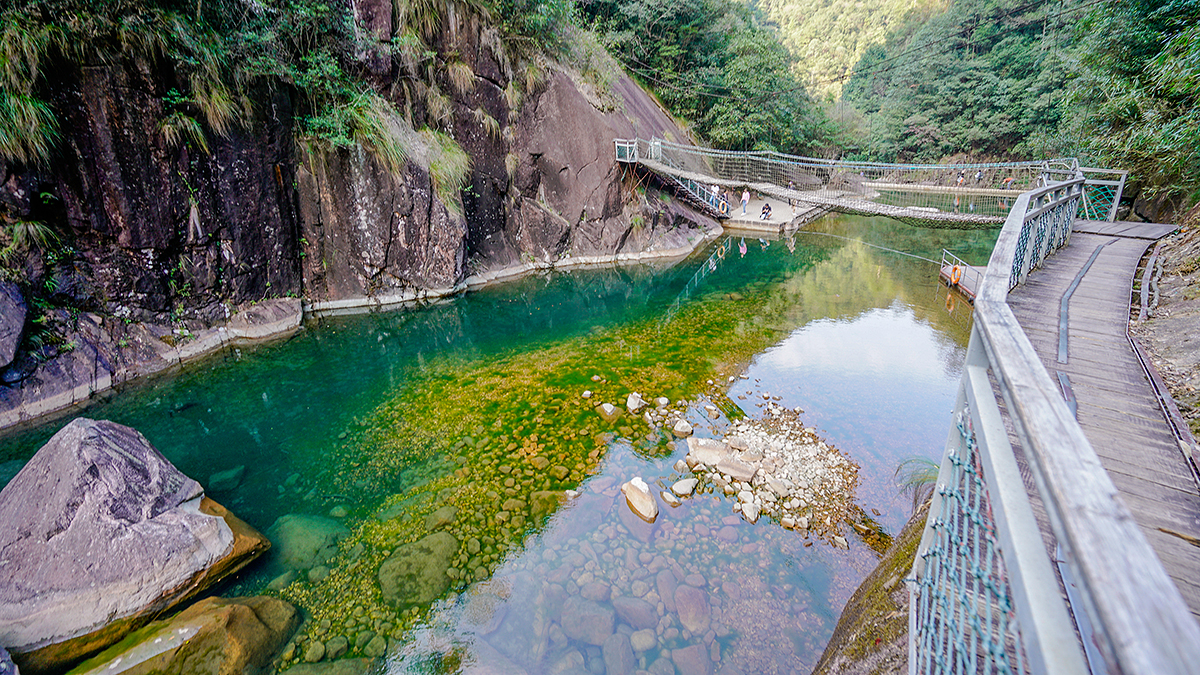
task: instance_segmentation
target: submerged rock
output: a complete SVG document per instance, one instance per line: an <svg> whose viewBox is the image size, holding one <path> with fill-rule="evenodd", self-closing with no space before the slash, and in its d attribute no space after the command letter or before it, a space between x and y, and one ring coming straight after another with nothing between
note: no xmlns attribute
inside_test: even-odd
<svg viewBox="0 0 1200 675"><path fill-rule="evenodd" d="M208 489L212 492L224 492L233 490L240 486L244 478L246 471L245 465L241 465L224 471L213 473L210 477L208 483Z"/></svg>
<svg viewBox="0 0 1200 675"><path fill-rule="evenodd" d="M677 614L682 625L694 634L702 634L708 629L710 622L710 611L707 594L704 590L688 585L681 585L676 588L674 597Z"/></svg>
<svg viewBox="0 0 1200 675"><path fill-rule="evenodd" d="M424 523L426 530L431 532L454 523L458 513L457 507L451 506L443 506L427 516Z"/></svg>
<svg viewBox="0 0 1200 675"><path fill-rule="evenodd" d="M659 513L657 503L648 486L640 477L635 477L622 485L621 489L631 510L647 522L653 522Z"/></svg>
<svg viewBox="0 0 1200 675"><path fill-rule="evenodd" d="M609 403L603 403L597 407L597 411L604 420L608 422L615 421L620 416L621 412L616 407Z"/></svg>
<svg viewBox="0 0 1200 675"><path fill-rule="evenodd" d="M289 514L279 517L268 530L268 534L275 545L274 561L287 569L301 570L309 569L328 562L337 552L338 543L349 534L349 530L339 522L326 517L303 514Z"/></svg>
<svg viewBox="0 0 1200 675"><path fill-rule="evenodd" d="M270 547L268 540L205 496L200 485L180 472L136 431L118 424L79 418L64 426L0 493L0 545L6 564L0 566L0 641L12 651L18 663L32 670L56 669L118 641L127 633L242 567Z"/></svg>
<svg viewBox="0 0 1200 675"><path fill-rule="evenodd" d="M614 622L614 613L612 609L578 596L572 596L564 604L560 623L563 631L568 637L598 646L603 645L609 636L613 634Z"/></svg>
<svg viewBox="0 0 1200 675"><path fill-rule="evenodd" d="M293 666L282 672L290 675L366 675L374 670L377 660L372 658L354 658L352 659L343 659L321 663L304 663Z"/></svg>
<svg viewBox="0 0 1200 675"><path fill-rule="evenodd" d="M298 610L287 602L273 597L260 596L247 598L206 598L168 620L153 622L140 632L137 640L122 642L72 670L73 675L148 675L152 673L187 673L191 675L221 675L259 671L268 666L274 656L299 625L300 617Z"/></svg>
<svg viewBox="0 0 1200 675"><path fill-rule="evenodd" d="M436 599L448 588L450 580L446 573L459 546L458 540L452 534L442 531L427 536L421 540L401 546L381 565L378 575L384 599L401 607L429 603Z"/></svg>

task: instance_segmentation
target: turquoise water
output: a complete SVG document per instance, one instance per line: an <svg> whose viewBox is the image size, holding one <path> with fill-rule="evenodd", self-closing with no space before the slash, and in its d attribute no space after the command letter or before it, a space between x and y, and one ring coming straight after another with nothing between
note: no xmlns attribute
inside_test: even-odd
<svg viewBox="0 0 1200 675"><path fill-rule="evenodd" d="M176 376L121 393L83 412L136 427L184 472L207 485L212 474L242 465L246 473L237 488L210 495L264 533L289 513L305 515L310 536L330 536L327 556L289 567L277 552L220 590L224 593L279 593L310 615L286 667L315 643L347 638L350 655L360 655L376 634L387 641L390 669L396 672L453 672L485 660L535 672L603 668L603 646L586 630L633 633L637 621L619 613L609 628L570 626L581 606L603 618L623 603L652 613L654 646L635 652L635 667L684 670L697 659L728 672L805 672L815 664L845 601L876 561L880 538L863 541L847 523L834 523L849 549L832 546L830 536L804 535L765 518L752 525L732 512L732 498L710 491L665 509L651 527L631 516L616 487L635 475L670 486L687 445L631 415L606 423L591 408L598 398L620 405L629 391L681 401L699 436L721 436L732 421L763 419L762 394L768 392L858 467L854 509L894 533L908 517L908 501L894 487L895 466L910 456L937 457L944 442L970 324L969 308L946 295L931 263L945 246L973 265L986 262L996 231L921 229L880 218L830 216L789 239L748 243L743 257L736 246L689 292L670 322L663 317L712 249L677 263L533 276L416 310L313 321L288 341L221 354ZM450 580L432 603L400 601L382 594L377 574L384 560L435 530L454 537L444 560ZM0 444L0 462L23 462L66 420L60 420ZM707 603L707 619L683 615L660 581L665 572ZM454 513L431 526L427 518L447 507Z"/></svg>

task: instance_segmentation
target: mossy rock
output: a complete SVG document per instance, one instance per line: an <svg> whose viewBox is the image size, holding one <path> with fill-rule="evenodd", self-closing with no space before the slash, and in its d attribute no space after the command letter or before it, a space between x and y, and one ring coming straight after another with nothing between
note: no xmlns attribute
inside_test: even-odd
<svg viewBox="0 0 1200 675"><path fill-rule="evenodd" d="M844 608L833 634L812 674L817 675L905 672L907 660L908 592L902 580L911 569L928 514L929 504L927 500L913 515L875 568L860 585Z"/></svg>
<svg viewBox="0 0 1200 675"><path fill-rule="evenodd" d="M451 582L446 572L459 548L459 541L452 534L442 531L427 536L419 541L401 546L381 565L378 576L384 599L402 608L431 602L445 592Z"/></svg>

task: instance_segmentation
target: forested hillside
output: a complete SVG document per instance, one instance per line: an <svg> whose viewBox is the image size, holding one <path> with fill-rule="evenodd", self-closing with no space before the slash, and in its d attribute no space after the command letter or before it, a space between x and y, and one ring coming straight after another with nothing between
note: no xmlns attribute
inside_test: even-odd
<svg viewBox="0 0 1200 675"><path fill-rule="evenodd" d="M715 147L738 150L767 149L806 154L829 150L833 131L792 69L793 58L784 47L777 32L765 24L765 19L752 5L718 0L581 0L579 7L581 19L598 32L614 56L632 73L653 89L673 113L692 124L697 132Z"/></svg>
<svg viewBox="0 0 1200 675"><path fill-rule="evenodd" d="M758 0L770 20L779 26L780 36L796 60L796 66L810 92L820 100L835 99L840 95L843 84L869 47L883 43L890 34L902 28L905 22L922 20L947 8L948 0Z"/></svg>
<svg viewBox="0 0 1200 675"><path fill-rule="evenodd" d="M977 157L1014 158L1076 156L1091 164L1132 170L1133 183L1153 195L1195 196L1200 180L1200 12L1198 0L1082 0L1056 3L1021 0L956 0L926 21L910 22L892 33L884 44L868 48L844 90L845 101L858 113L844 150L849 156L888 161L936 161L962 152Z"/></svg>

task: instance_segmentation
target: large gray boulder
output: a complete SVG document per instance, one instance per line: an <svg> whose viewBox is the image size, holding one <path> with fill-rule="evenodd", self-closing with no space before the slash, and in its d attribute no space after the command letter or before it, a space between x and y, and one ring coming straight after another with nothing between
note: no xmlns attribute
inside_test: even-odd
<svg viewBox="0 0 1200 675"><path fill-rule="evenodd" d="M13 361L22 336L27 312L27 307L19 288L12 282L0 280L0 368L7 366Z"/></svg>
<svg viewBox="0 0 1200 675"><path fill-rule="evenodd" d="M130 631L246 564L270 545L260 534L204 496L200 485L180 472L135 430L110 422L77 419L62 428L0 492L0 579L0 642L10 649L19 665L30 671L52 670L113 644Z"/></svg>

